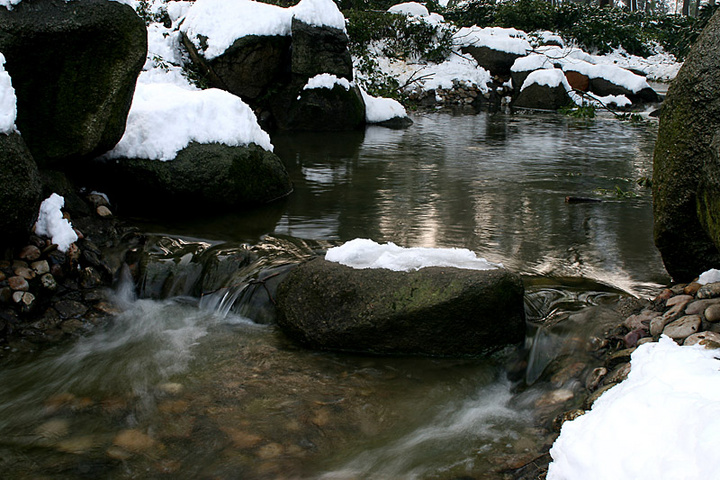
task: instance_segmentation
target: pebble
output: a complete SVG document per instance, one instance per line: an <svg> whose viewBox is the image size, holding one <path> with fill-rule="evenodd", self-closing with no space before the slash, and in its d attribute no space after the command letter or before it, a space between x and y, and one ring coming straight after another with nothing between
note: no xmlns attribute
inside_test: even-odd
<svg viewBox="0 0 720 480"><path fill-rule="evenodd" d="M119 432L115 437L112 444L130 452L140 452L147 451L154 448L156 445L156 441L151 437L137 429L127 429Z"/></svg>
<svg viewBox="0 0 720 480"><path fill-rule="evenodd" d="M677 295L667 300L666 305L666 307L669 307L674 306L679 304L683 304L687 305L689 302L693 300L693 297L689 295Z"/></svg>
<svg viewBox="0 0 720 480"><path fill-rule="evenodd" d="M63 319L74 318L80 317L86 313L88 309L88 307L81 303L73 300L62 300L55 303L54 306L55 308Z"/></svg>
<svg viewBox="0 0 720 480"><path fill-rule="evenodd" d="M24 294L24 292L20 291L14 291L12 295L12 301L15 303L20 303Z"/></svg>
<svg viewBox="0 0 720 480"><path fill-rule="evenodd" d="M683 293L694 296L698 291L701 287L701 286L698 282L693 282L689 284L683 289Z"/></svg>
<svg viewBox="0 0 720 480"><path fill-rule="evenodd" d="M17 291L29 291L29 285L26 279L20 276L14 276L9 278L8 279L8 284L11 289Z"/></svg>
<svg viewBox="0 0 720 480"><path fill-rule="evenodd" d="M626 379L631 369L631 363L629 362L620 365L615 368L604 380L605 384L614 384L619 383Z"/></svg>
<svg viewBox="0 0 720 480"><path fill-rule="evenodd" d="M632 315L625 320L624 325L630 330L636 330L640 328L644 328L647 329L649 325L651 320L656 317L661 315L661 312L654 311L645 309L640 314Z"/></svg>
<svg viewBox="0 0 720 480"><path fill-rule="evenodd" d="M49 263L45 260L40 260L42 261L37 261L32 263L30 266L34 272L38 275L43 275L50 272L50 268Z"/></svg>
<svg viewBox="0 0 720 480"><path fill-rule="evenodd" d="M41 255L41 251L37 246L33 245L28 245L22 249L18 255L20 259L25 260L31 262L35 261L39 259Z"/></svg>
<svg viewBox="0 0 720 480"><path fill-rule="evenodd" d="M683 345L694 345L699 344L704 345L708 348L720 348L720 334L714 332L707 331L695 333L686 338Z"/></svg>
<svg viewBox="0 0 720 480"><path fill-rule="evenodd" d="M698 291L696 297L699 299L708 299L713 298L720 297L720 283L710 283L712 284L707 284L701 287Z"/></svg>
<svg viewBox="0 0 720 480"><path fill-rule="evenodd" d="M685 312L687 315L696 314L700 314L704 312L709 306L718 303L720 303L720 299L707 299L705 300L697 300L690 303L686 308Z"/></svg>
<svg viewBox="0 0 720 480"><path fill-rule="evenodd" d="M96 212L99 216L104 218L111 217L112 213L109 208L103 205L102 205L98 207L97 206Z"/></svg>
<svg viewBox="0 0 720 480"><path fill-rule="evenodd" d="M25 278L26 280L30 280L34 279L36 275L34 271L32 269L25 267L18 267L14 269L15 276L19 276Z"/></svg>
<svg viewBox="0 0 720 480"><path fill-rule="evenodd" d="M52 291L56 289L57 289L57 283L53 275L49 273L47 273L42 276L40 280L41 284L42 287L48 290Z"/></svg>
<svg viewBox="0 0 720 480"><path fill-rule="evenodd" d="M574 398L574 394L571 390L565 389L559 389L548 392L540 397L535 403L535 406L539 408L553 406L565 403L565 402Z"/></svg>
<svg viewBox="0 0 720 480"><path fill-rule="evenodd" d="M607 368L603 367L597 367L591 372L586 380L585 385L587 389L591 391L596 389L605 376L606 376L608 372Z"/></svg>
<svg viewBox="0 0 720 480"><path fill-rule="evenodd" d="M184 388L182 384L174 382L168 382L158 385L159 390L166 394L173 395L177 395L182 392Z"/></svg>
<svg viewBox="0 0 720 480"><path fill-rule="evenodd" d="M715 304L709 306L704 312L705 319L709 322L714 323L720 321L720 304Z"/></svg>
<svg viewBox="0 0 720 480"><path fill-rule="evenodd" d="M695 333L699 330L702 323L702 318L698 315L687 315L676 320L666 326L663 330L664 334L676 340L683 340Z"/></svg>

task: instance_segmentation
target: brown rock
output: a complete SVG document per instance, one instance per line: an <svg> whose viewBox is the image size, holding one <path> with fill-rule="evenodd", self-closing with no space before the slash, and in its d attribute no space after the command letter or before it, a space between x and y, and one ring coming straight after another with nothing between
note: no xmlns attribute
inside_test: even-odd
<svg viewBox="0 0 720 480"><path fill-rule="evenodd" d="M651 320L656 317L661 315L661 313L656 311L648 310L647 309L636 315L632 315L625 320L624 324L630 331L635 330L641 328L648 328Z"/></svg>
<svg viewBox="0 0 720 480"><path fill-rule="evenodd" d="M667 300L666 305L666 307L670 307L675 306L680 304L684 304L687 305L691 300L692 302L693 298L691 295L686 295L682 294L684 295L677 295Z"/></svg>
<svg viewBox="0 0 720 480"><path fill-rule="evenodd" d="M43 260L39 261L33 262L30 266L37 275L43 275L50 272L50 268L49 264L46 260Z"/></svg>
<svg viewBox="0 0 720 480"><path fill-rule="evenodd" d="M19 276L24 278L27 280L32 280L36 275L34 271L29 268L23 267L18 267L14 269L15 276Z"/></svg>
<svg viewBox="0 0 720 480"><path fill-rule="evenodd" d="M697 293L701 286L698 282L693 282L689 284L683 289L684 294L685 294L693 296Z"/></svg>
<svg viewBox="0 0 720 480"><path fill-rule="evenodd" d="M26 279L20 276L13 276L8 279L8 284L11 289L15 291L29 291L29 285Z"/></svg>
<svg viewBox="0 0 720 480"><path fill-rule="evenodd" d="M676 340L683 340L695 333L699 330L702 323L702 318L698 315L689 315L680 318L665 326L662 333Z"/></svg>
<svg viewBox="0 0 720 480"><path fill-rule="evenodd" d="M591 391L596 389L605 376L606 376L608 372L607 368L603 367L598 367L593 370L588 376L585 382L586 388Z"/></svg>
<svg viewBox="0 0 720 480"><path fill-rule="evenodd" d="M665 289L653 300L656 302L666 301L667 300L673 296L673 292L669 289Z"/></svg>
<svg viewBox="0 0 720 480"><path fill-rule="evenodd" d="M720 334L715 332L707 331L695 333L686 338L683 345L694 345L698 344L706 346L706 348L720 348Z"/></svg>
<svg viewBox="0 0 720 480"><path fill-rule="evenodd" d="M607 384L614 384L619 383L625 380L630 372L631 368L630 362L618 365L603 381Z"/></svg>
<svg viewBox="0 0 720 480"><path fill-rule="evenodd" d="M56 289L57 287L57 283L53 275L49 273L47 273L42 276L40 280L41 282L42 287L48 290L52 291Z"/></svg>
<svg viewBox="0 0 720 480"><path fill-rule="evenodd" d="M714 304L707 307L704 311L704 315L706 320L713 323L720 321L720 304Z"/></svg>
<svg viewBox="0 0 720 480"><path fill-rule="evenodd" d="M711 305L718 303L720 303L720 299L706 299L704 300L697 300L691 303L687 306L685 310L685 314L690 315L697 314L701 314Z"/></svg>
<svg viewBox="0 0 720 480"><path fill-rule="evenodd" d="M697 296L698 299L707 299L720 297L720 283L713 283L702 286L698 291Z"/></svg>
<svg viewBox="0 0 720 480"><path fill-rule="evenodd" d="M86 313L89 308L79 302L72 300L62 300L55 303L54 306L55 308L63 319L74 318L80 317Z"/></svg>
<svg viewBox="0 0 720 480"><path fill-rule="evenodd" d="M590 83L589 77L581 73L569 70L564 72L567 80L571 87L576 90L584 91L588 91Z"/></svg>
<svg viewBox="0 0 720 480"><path fill-rule="evenodd" d="M107 218L112 216L112 213L109 208L103 205L102 205L98 207L97 206L96 212L100 217Z"/></svg>
<svg viewBox="0 0 720 480"><path fill-rule="evenodd" d="M28 245L21 250L18 256L22 259L31 262L35 261L39 259L41 255L41 251L37 246L33 245Z"/></svg>
<svg viewBox="0 0 720 480"><path fill-rule="evenodd" d="M153 449L156 445L156 440L136 429L126 429L128 430L123 430L117 434L113 441L114 445L130 452L141 452Z"/></svg>

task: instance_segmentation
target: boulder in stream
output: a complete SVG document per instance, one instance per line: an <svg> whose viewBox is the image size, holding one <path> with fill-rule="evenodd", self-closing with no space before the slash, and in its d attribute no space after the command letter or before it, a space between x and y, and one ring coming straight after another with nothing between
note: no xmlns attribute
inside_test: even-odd
<svg viewBox="0 0 720 480"><path fill-rule="evenodd" d="M699 38L669 89L661 110L658 137L654 153L653 184L654 239L667 270L675 281L689 281L704 271L720 265L720 217L717 213L720 206L720 12L716 12Z"/></svg>
<svg viewBox="0 0 720 480"><path fill-rule="evenodd" d="M0 50L6 58L6 69L12 78L17 98L17 126L35 159L41 166L92 157L112 149L123 135L137 77L146 60L147 46L147 32L144 23L129 5L105 0L24 0L10 9L0 8Z"/></svg>
<svg viewBox="0 0 720 480"><path fill-rule="evenodd" d="M289 337L311 349L349 351L377 354L399 354L453 356L477 355L511 344L521 343L525 337L524 288L521 278L504 269L470 270L451 267L429 267L407 273L383 269L356 269L317 257L293 269L278 287L277 298L278 324Z"/></svg>

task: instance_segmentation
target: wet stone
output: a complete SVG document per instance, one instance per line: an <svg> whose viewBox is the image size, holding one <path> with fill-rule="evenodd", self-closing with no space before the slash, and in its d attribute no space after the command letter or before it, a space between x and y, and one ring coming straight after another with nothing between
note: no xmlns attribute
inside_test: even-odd
<svg viewBox="0 0 720 480"><path fill-rule="evenodd" d="M690 315L703 313L709 306L715 304L720 303L720 298L716 299L712 299L698 300L692 302L687 306L685 310L685 314Z"/></svg>
<svg viewBox="0 0 720 480"><path fill-rule="evenodd" d="M614 369L617 365L628 362L630 361L631 355L635 348L629 348L615 352L608 357L605 362L607 369Z"/></svg>
<svg viewBox="0 0 720 480"><path fill-rule="evenodd" d="M52 274L48 273L42 276L40 280L41 284L42 287L48 290L54 291L53 290L57 289L57 283L54 276Z"/></svg>
<svg viewBox="0 0 720 480"><path fill-rule="evenodd" d="M581 409L574 409L559 415L553 420L553 429L555 432L559 432L563 424L568 421L571 421L585 414L585 410Z"/></svg>
<svg viewBox="0 0 720 480"><path fill-rule="evenodd" d="M80 317L86 313L89 308L77 301L71 300L63 300L55 303L54 306L55 308L63 319L74 318Z"/></svg>
<svg viewBox="0 0 720 480"><path fill-rule="evenodd" d="M720 297L720 283L712 283L702 286L698 291L696 297L699 299L707 299Z"/></svg>
<svg viewBox="0 0 720 480"><path fill-rule="evenodd" d="M706 348L720 348L720 333L707 331L695 333L686 338L683 345L694 345L698 344L706 346Z"/></svg>
<svg viewBox="0 0 720 480"><path fill-rule="evenodd" d="M19 276L26 279L27 280L32 280L36 276L35 272L31 269L26 267L19 267L14 269L15 276Z"/></svg>
<svg viewBox="0 0 720 480"><path fill-rule="evenodd" d="M689 284L683 289L683 293L689 295L694 296L698 291L701 287L701 286L698 282L693 282Z"/></svg>
<svg viewBox="0 0 720 480"><path fill-rule="evenodd" d="M693 297L689 295L677 295L667 300L666 305L666 307L670 307L684 303L686 304L693 300Z"/></svg>
<svg viewBox="0 0 720 480"><path fill-rule="evenodd" d="M643 310L640 314L632 315L625 320L624 325L630 330L636 330L640 328L648 328L651 320L656 317L661 315L661 312L654 311L650 310Z"/></svg>
<svg viewBox="0 0 720 480"><path fill-rule="evenodd" d="M585 382L586 388L591 391L596 389L608 372L607 368L603 367L599 367L594 369L588 376Z"/></svg>
<svg viewBox="0 0 720 480"><path fill-rule="evenodd" d="M631 368L630 362L619 365L603 380L607 384L614 384L619 383L625 380L630 372Z"/></svg>
<svg viewBox="0 0 720 480"><path fill-rule="evenodd" d="M675 340L683 340L694 333L698 332L702 323L702 318L698 315L689 315L680 318L669 324L664 328L663 333Z"/></svg>
<svg viewBox="0 0 720 480"><path fill-rule="evenodd" d="M97 207L96 211L97 215L104 218L111 217L112 213L109 208L103 205L100 205L102 206Z"/></svg>
<svg viewBox="0 0 720 480"><path fill-rule="evenodd" d="M151 437L136 429L127 429L119 432L115 437L113 441L114 445L130 452L141 452L150 450L154 448L157 442Z"/></svg>
<svg viewBox="0 0 720 480"><path fill-rule="evenodd" d="M720 304L715 304L709 306L704 312L705 319L709 322L714 323L720 321Z"/></svg>
<svg viewBox="0 0 720 480"><path fill-rule="evenodd" d="M23 260L31 262L35 261L39 259L41 255L41 251L37 246L33 245L28 245L21 250L18 256Z"/></svg>
<svg viewBox="0 0 720 480"><path fill-rule="evenodd" d="M42 261L37 261L32 263L30 266L34 272L38 275L43 275L50 272L50 268L49 263L45 260L40 260Z"/></svg>
<svg viewBox="0 0 720 480"><path fill-rule="evenodd" d="M23 296L25 292L21 291L16 291L12 293L12 301L15 303L20 303L22 300Z"/></svg>
<svg viewBox="0 0 720 480"><path fill-rule="evenodd" d="M11 289L17 291L29 291L29 285L26 279L20 276L14 276L9 278L8 279L8 284Z"/></svg>
<svg viewBox="0 0 720 480"><path fill-rule="evenodd" d="M101 284L102 280L100 275L93 267L87 267L82 270L80 277L80 283L82 287L87 289L94 288Z"/></svg>

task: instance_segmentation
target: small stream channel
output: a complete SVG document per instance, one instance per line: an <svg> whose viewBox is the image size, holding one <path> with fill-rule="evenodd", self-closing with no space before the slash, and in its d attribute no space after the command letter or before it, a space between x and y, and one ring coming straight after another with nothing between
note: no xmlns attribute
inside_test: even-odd
<svg viewBox="0 0 720 480"><path fill-rule="evenodd" d="M600 363L593 351L596 338L622 319L615 309L623 296L651 294L668 279L652 243L651 194L636 181L650 176L656 124L632 124L609 118L578 120L551 114L414 115L415 125L404 131L372 127L363 132L331 134L277 134L272 141L294 179L295 191L288 199L247 214L205 215L201 218L134 219L142 231L150 232L142 279L136 287L125 277L114 294L121 314L86 337L30 356L7 360L0 372L0 468L3 478L413 479L518 478L521 466L544 454L553 439L552 418L582 402L585 376ZM452 359L364 356L306 351L288 342L272 325L272 285L293 264L357 236L407 246L467 248L524 275L529 332L523 351L509 348L489 358ZM566 204L565 196L600 198L602 203Z"/></svg>

